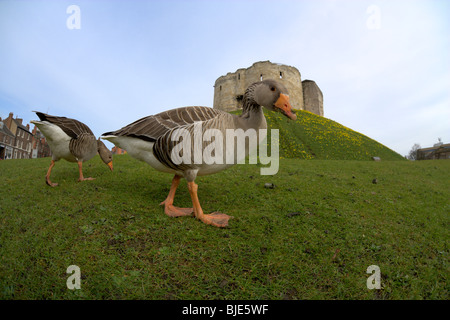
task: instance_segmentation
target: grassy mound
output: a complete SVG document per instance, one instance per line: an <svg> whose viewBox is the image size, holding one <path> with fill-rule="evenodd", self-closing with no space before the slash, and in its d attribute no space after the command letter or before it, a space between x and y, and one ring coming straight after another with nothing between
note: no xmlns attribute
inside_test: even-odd
<svg viewBox="0 0 450 320"><path fill-rule="evenodd" d="M400 160L404 159L402 156L376 141L362 134L352 130L332 120L322 117L316 115L307 111L296 111L298 117L296 121L289 120L279 113L265 111L266 118L268 123L268 128L275 129L279 129L280 147L280 156L287 158L312 159L325 160L369 160L375 156L379 157L383 160Z"/></svg>

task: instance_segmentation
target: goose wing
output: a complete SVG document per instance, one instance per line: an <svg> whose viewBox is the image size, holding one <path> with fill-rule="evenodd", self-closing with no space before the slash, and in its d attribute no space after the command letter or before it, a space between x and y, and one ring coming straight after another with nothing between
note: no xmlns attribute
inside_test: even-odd
<svg viewBox="0 0 450 320"><path fill-rule="evenodd" d="M35 112L41 121L46 121L55 125L59 127L69 136L74 139L77 139L80 135L85 134L89 134L94 135L89 127L83 123L77 120L69 118L63 117L54 116L35 111Z"/></svg>
<svg viewBox="0 0 450 320"><path fill-rule="evenodd" d="M118 130L110 132L104 133L103 136L111 135L118 136L126 136L138 138L147 141L153 142L172 129L192 124L196 122L210 120L225 112L207 107L193 106L191 107L184 107L165 111L155 115L144 117Z"/></svg>

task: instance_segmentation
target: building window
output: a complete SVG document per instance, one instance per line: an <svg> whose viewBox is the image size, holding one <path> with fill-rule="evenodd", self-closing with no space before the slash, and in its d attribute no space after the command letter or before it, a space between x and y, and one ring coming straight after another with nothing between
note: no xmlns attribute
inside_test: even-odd
<svg viewBox="0 0 450 320"><path fill-rule="evenodd" d="M238 80L240 80L240 73L238 73Z"/></svg>
<svg viewBox="0 0 450 320"><path fill-rule="evenodd" d="M280 72L280 79L284 78L283 77L283 75L281 71Z"/></svg>
<svg viewBox="0 0 450 320"><path fill-rule="evenodd" d="M260 81L263 81L263 76L264 75L260 74Z"/></svg>

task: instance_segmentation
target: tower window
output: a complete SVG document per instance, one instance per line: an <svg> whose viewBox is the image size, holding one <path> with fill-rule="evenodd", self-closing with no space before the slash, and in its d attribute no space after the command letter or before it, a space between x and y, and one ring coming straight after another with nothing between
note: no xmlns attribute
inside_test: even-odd
<svg viewBox="0 0 450 320"><path fill-rule="evenodd" d="M263 75L261 73L260 75L260 81L264 80L263 79Z"/></svg>
<svg viewBox="0 0 450 320"><path fill-rule="evenodd" d="M240 80L240 73L238 73L238 80Z"/></svg>
<svg viewBox="0 0 450 320"><path fill-rule="evenodd" d="M281 71L280 72L280 79L284 78L283 77L283 75Z"/></svg>

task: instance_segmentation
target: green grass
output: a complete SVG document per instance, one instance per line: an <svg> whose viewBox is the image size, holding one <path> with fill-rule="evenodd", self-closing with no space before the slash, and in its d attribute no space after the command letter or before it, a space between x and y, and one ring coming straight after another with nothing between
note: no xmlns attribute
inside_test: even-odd
<svg viewBox="0 0 450 320"><path fill-rule="evenodd" d="M124 155L114 157L115 172L110 172L97 156L85 165L84 176L94 176L96 180L77 183L78 171L75 164L59 161L52 172L52 180L61 184L55 188L46 187L44 179L50 160L40 159L0 161L0 299L449 299L449 184L450 161L310 161L282 158L279 172L274 176L260 176L258 165L239 165L216 175L198 178L200 201L206 213L218 210L233 216L229 228L221 229L208 226L191 217L171 218L166 216L159 204L167 196L172 176L154 171L146 164ZM69 290L66 285L67 277L66 270L72 264L81 268L81 290ZM366 268L371 265L378 265L382 273L380 290L368 290ZM175 205L190 206L190 199L184 179L178 189ZM275 189L265 189L264 183L274 183Z"/></svg>
<svg viewBox="0 0 450 320"><path fill-rule="evenodd" d="M362 134L352 130L332 120L319 116L307 111L300 111L296 111L298 117L296 121L292 121L281 114L268 111L265 111L266 118L268 123L268 128L275 129L279 129L280 147L280 156L288 158L330 160L369 160L373 157L379 157L383 160L405 160L402 156L376 141Z"/></svg>

